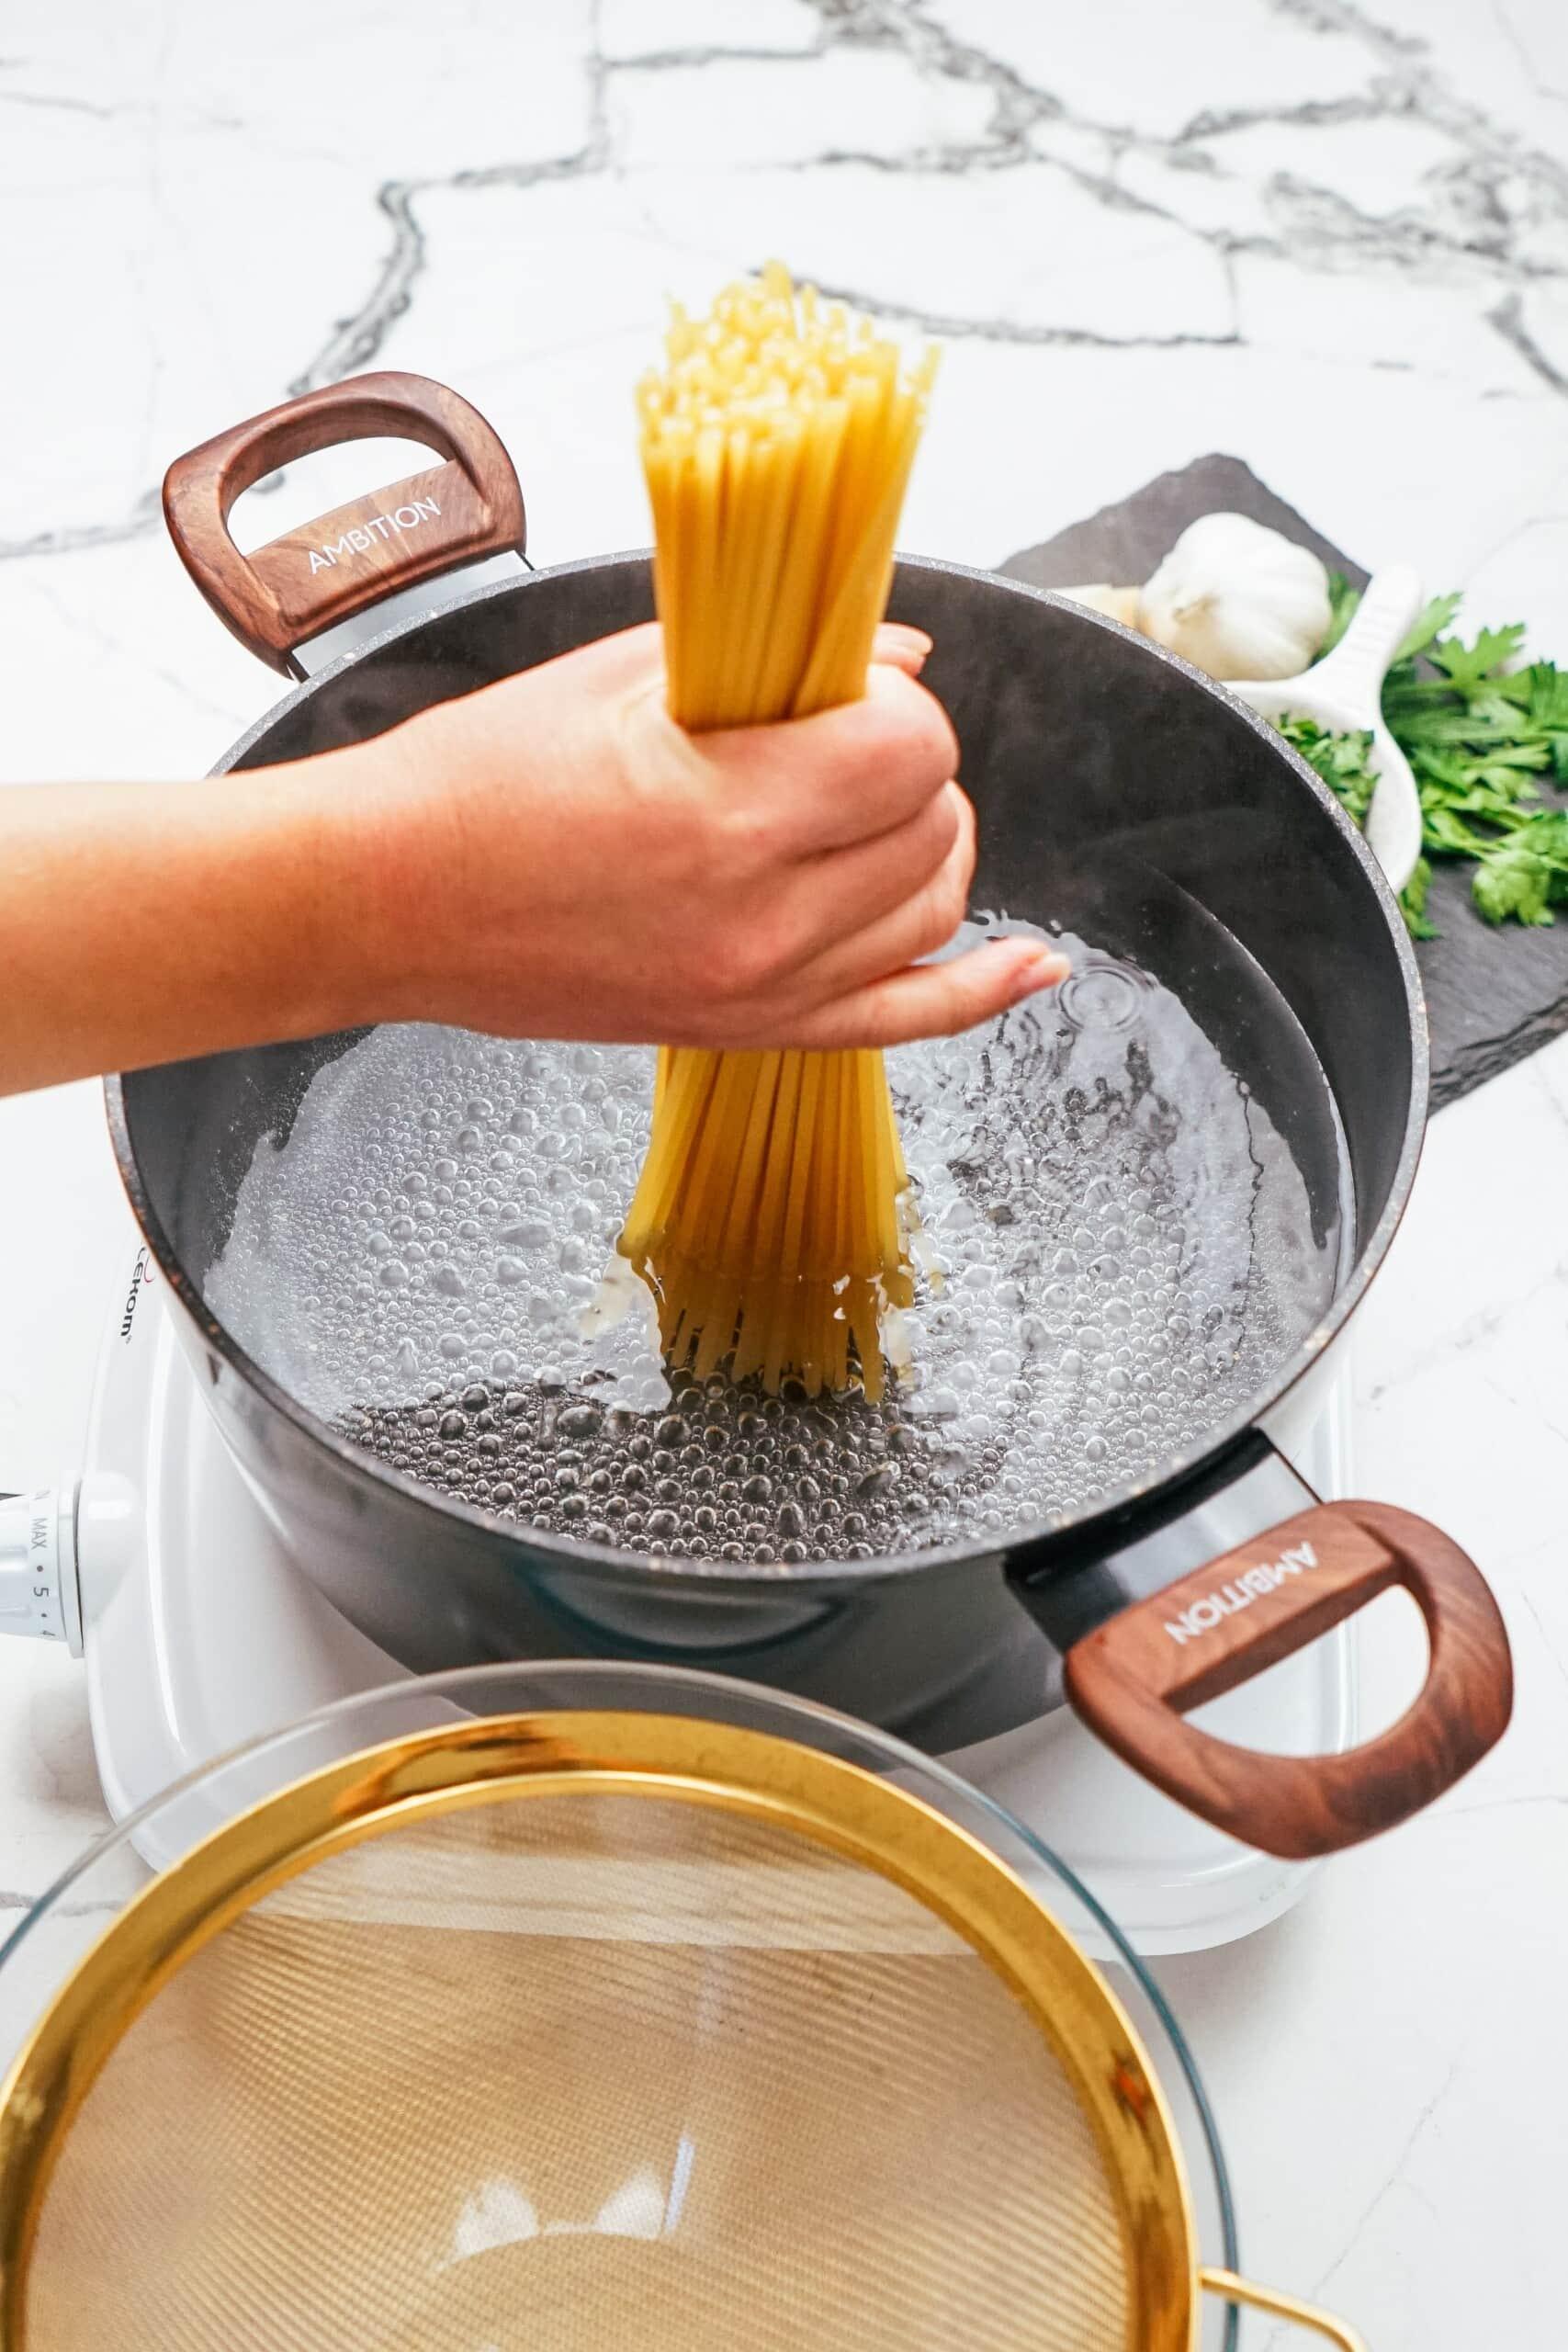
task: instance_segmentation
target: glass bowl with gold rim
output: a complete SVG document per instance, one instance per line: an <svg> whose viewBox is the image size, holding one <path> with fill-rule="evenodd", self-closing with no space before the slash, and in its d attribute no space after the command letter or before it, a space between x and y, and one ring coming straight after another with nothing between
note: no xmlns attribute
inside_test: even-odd
<svg viewBox="0 0 1568 2352"><path fill-rule="evenodd" d="M0 1949L0 2344L6 2352L333 2346L333 2352L874 2351L962 2344L976 2352L1180 2352L1235 2344L1237 2304L1252 2302L1350 2347L1344 2325L1241 2278L1224 2159L1195 2067L1158 1990L1089 1893L1020 1821L940 1765L857 1722L724 1679L651 1667L580 1663L472 1668L354 1697L209 1765L130 1819L62 1877Z"/></svg>

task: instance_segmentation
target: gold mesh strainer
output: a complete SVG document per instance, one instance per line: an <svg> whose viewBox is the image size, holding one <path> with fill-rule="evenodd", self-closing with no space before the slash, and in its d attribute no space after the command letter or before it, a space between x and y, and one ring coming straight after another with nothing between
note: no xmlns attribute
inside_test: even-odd
<svg viewBox="0 0 1568 2352"><path fill-rule="evenodd" d="M1164 2097L1127 2018L1090 1962L1007 1867L968 1834L886 1778L776 1736L672 1715L577 1712L469 1721L379 1747L314 1774L240 1816L142 1892L88 1955L28 2042L0 2096L0 2323L6 2352L1192 2352L1201 2286L1298 2320L1351 2352L1359 2340L1338 2323L1221 2272L1198 2271L1186 2185Z"/></svg>

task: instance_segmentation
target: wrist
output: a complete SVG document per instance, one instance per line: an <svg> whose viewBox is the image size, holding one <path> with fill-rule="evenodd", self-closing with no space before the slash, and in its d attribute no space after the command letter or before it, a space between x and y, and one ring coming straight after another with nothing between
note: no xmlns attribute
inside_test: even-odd
<svg viewBox="0 0 1568 2352"><path fill-rule="evenodd" d="M410 863L402 839L409 829L400 763L383 738L257 773L251 781L265 830L275 841L279 865L274 882L281 920L292 938L281 1005L294 1036L418 1016L410 1011L406 946L410 920Z"/></svg>
<svg viewBox="0 0 1568 2352"><path fill-rule="evenodd" d="M306 805L299 822L316 841L324 989L342 1009L333 1026L398 1021L461 1022L464 1012L463 974L455 950L479 920L477 909L465 903L464 795L448 775L450 759L426 741L422 714L377 737L295 768L291 788Z"/></svg>
<svg viewBox="0 0 1568 2352"><path fill-rule="evenodd" d="M230 942L220 974L207 975L211 1019L222 1043L293 1040L389 1018L394 958L389 930L367 841L374 797L362 747L352 746L305 760L232 773L208 785L199 818L187 821L188 879Z"/></svg>

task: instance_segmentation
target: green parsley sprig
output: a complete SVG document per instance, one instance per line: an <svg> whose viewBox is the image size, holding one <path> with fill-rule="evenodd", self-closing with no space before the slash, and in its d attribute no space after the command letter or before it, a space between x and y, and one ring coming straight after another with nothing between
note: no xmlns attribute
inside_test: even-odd
<svg viewBox="0 0 1568 2352"><path fill-rule="evenodd" d="M1406 922L1416 938L1435 935L1425 910L1432 857L1472 862L1472 897L1478 912L1490 922L1552 923L1555 906L1568 901L1568 806L1540 807L1542 781L1568 789L1568 674L1548 661L1523 664L1524 625L1481 630L1471 643L1446 634L1461 605L1458 593L1431 600L1401 646L1385 680L1382 701L1384 721L1412 765L1421 803L1424 854L1401 900ZM1339 797L1357 823L1364 821L1375 781L1366 768L1371 734L1335 734L1302 718L1287 718L1280 729ZM1333 625L1324 652L1338 642L1360 599L1341 575L1331 575Z"/></svg>

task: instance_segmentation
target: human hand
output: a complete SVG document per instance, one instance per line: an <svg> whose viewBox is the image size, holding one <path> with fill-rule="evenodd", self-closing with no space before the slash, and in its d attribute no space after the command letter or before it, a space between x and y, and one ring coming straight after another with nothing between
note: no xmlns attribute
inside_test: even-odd
<svg viewBox="0 0 1568 2352"><path fill-rule="evenodd" d="M729 1047L881 1046L973 1026L1067 973L1067 962L1030 941L1007 939L933 966L918 962L949 942L964 915L976 852L973 807L953 780L958 746L939 703L915 681L931 642L913 628L884 627L863 701L778 726L686 736L666 712L660 630L637 628L428 711L339 759L357 779L356 809L388 948L386 984L373 1018L428 1019L505 1034Z"/></svg>

